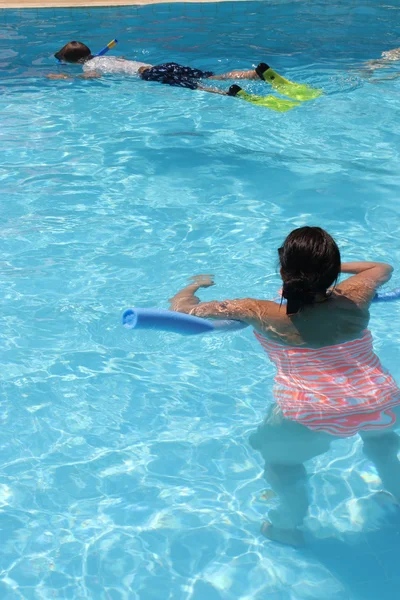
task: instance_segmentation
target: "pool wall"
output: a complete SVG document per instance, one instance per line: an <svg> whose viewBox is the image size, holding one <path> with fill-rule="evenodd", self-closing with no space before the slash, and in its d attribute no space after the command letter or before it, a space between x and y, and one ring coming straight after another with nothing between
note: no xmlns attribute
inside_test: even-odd
<svg viewBox="0 0 400 600"><path fill-rule="evenodd" d="M74 7L115 6L150 5L164 3L171 3L171 0L138 0L133 1L125 0L0 0L0 9L14 8L31 8ZM209 3L217 1L234 1L238 2L247 0L185 0L185 3ZM287 3L289 0L279 0L279 2L269 2L272 4L283 3ZM172 0L175 3L179 3L180 0Z"/></svg>

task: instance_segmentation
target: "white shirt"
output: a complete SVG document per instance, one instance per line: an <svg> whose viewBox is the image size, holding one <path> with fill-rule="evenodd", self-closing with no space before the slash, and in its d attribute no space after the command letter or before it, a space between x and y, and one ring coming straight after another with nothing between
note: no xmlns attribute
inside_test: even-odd
<svg viewBox="0 0 400 600"><path fill-rule="evenodd" d="M94 71L104 74L116 74L137 75L140 67L151 67L151 65L141 62L128 60L118 57L113 57L101 56L99 57L95 57L87 61L83 65L83 69L85 72Z"/></svg>

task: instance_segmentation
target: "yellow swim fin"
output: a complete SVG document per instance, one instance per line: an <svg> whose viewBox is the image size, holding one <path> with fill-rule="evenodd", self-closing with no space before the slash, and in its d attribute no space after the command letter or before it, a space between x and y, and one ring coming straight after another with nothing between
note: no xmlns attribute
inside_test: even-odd
<svg viewBox="0 0 400 600"><path fill-rule="evenodd" d="M305 84L300 84L287 80L274 71L265 63L260 63L256 69L256 71L260 78L266 82L271 84L274 89L281 94L294 100L303 101L312 100L322 95L322 90L312 88Z"/></svg>
<svg viewBox="0 0 400 600"><path fill-rule="evenodd" d="M282 99L272 95L266 96L261 96L247 93L241 88L237 85L233 85L229 88L228 95L237 97L254 104L265 107L278 112L286 112L299 105L299 103L288 100Z"/></svg>

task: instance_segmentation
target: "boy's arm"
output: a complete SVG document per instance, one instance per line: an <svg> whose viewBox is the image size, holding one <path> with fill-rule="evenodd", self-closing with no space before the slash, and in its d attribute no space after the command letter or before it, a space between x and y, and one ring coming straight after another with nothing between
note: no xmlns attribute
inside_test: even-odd
<svg viewBox="0 0 400 600"><path fill-rule="evenodd" d="M74 77L78 77L82 79L89 79L100 78L101 74L95 71L89 71L77 76L74 76L63 73L51 73L47 75L46 74L46 78L53 80L60 80L73 79Z"/></svg>
<svg viewBox="0 0 400 600"><path fill-rule="evenodd" d="M78 77L82 79L88 79L101 78L101 74L95 71L88 71L78 76Z"/></svg>
<svg viewBox="0 0 400 600"><path fill-rule="evenodd" d="M54 80L69 79L73 78L69 75L62 73L51 73L46 75L46 78Z"/></svg>

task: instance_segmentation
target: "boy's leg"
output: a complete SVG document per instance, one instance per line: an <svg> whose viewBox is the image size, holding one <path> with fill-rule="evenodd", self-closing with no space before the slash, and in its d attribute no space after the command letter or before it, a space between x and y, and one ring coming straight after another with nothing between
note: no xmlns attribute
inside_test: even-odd
<svg viewBox="0 0 400 600"><path fill-rule="evenodd" d="M216 94L223 95L228 95L228 93L226 91L220 90L216 88L212 88L207 86L204 86L200 84L198 84L195 89L199 89L198 90Z"/></svg>
<svg viewBox="0 0 400 600"><path fill-rule="evenodd" d="M208 78L210 79L220 80L237 79L244 79L248 80L259 79L259 77L254 69L244 71L240 70L236 70L225 73L218 75L213 75Z"/></svg>
<svg viewBox="0 0 400 600"><path fill-rule="evenodd" d="M174 63L164 63L166 64L157 65L150 68L143 68L139 69L139 75L143 80L157 82L168 85L190 89L195 89L199 88L198 80L209 78L213 73L209 71L203 71ZM221 93L204 87L203 91L212 91L215 93Z"/></svg>
<svg viewBox="0 0 400 600"><path fill-rule="evenodd" d="M198 89L212 93L226 95L226 93L214 88L210 88L201 84L197 84L197 80L206 79L224 80L231 79L259 79L255 70L243 71L234 71L220 75L215 75L210 71L204 71L181 65L174 63L166 63L148 68L143 67L139 69L139 74L142 79L148 81L156 81L164 84L192 89Z"/></svg>

